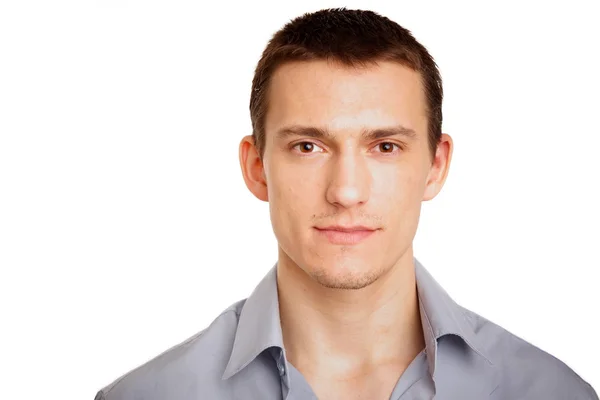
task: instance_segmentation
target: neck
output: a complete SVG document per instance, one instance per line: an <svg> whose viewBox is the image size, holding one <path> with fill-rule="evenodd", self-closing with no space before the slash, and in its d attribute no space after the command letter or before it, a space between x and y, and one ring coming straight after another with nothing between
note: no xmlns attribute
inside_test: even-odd
<svg viewBox="0 0 600 400"><path fill-rule="evenodd" d="M281 251L277 267L277 275L282 332L288 361L302 372L311 371L315 374L324 373L328 375L351 375L359 371L368 371L382 365L394 364L407 366L424 347L424 342L418 300L412 250L410 248L392 268L367 287L356 290L332 289L322 286Z"/></svg>

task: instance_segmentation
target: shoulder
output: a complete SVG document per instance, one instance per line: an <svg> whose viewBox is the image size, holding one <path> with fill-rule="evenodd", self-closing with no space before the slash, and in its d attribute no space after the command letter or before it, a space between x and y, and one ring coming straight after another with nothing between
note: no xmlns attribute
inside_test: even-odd
<svg viewBox="0 0 600 400"><path fill-rule="evenodd" d="M498 399L509 398L581 399L599 399L590 385L584 380L571 368L562 361L545 351L528 342L498 325L469 310L462 308L467 319L473 328L483 352L496 367L499 379L499 386L494 394Z"/></svg>
<svg viewBox="0 0 600 400"><path fill-rule="evenodd" d="M219 396L225 388L220 387L221 377L231 352L241 309L245 303L245 299L235 303L222 312L208 327L182 342L172 347L136 368L126 373L99 391L96 396L96 400L144 399L145 400L175 398L180 399L197 398L200 393L208 393Z"/></svg>

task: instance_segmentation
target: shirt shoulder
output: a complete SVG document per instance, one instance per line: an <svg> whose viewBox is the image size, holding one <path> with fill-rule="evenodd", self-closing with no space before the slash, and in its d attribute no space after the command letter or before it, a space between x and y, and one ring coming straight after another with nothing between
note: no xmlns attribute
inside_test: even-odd
<svg viewBox="0 0 600 400"><path fill-rule="evenodd" d="M172 347L136 368L126 373L96 393L95 400L118 400L141 399L148 400L169 399L228 398L228 387L222 383L221 377L230 356L241 310L246 300L246 298L235 303L222 312L208 327L182 342ZM198 396L201 394L208 397Z"/></svg>
<svg viewBox="0 0 600 400"><path fill-rule="evenodd" d="M528 342L498 325L471 311L461 307L468 321L473 328L483 352L496 367L499 377L499 385L492 398L502 399L515 398L571 399L598 400L598 396L592 387L571 368L562 361L547 352Z"/></svg>

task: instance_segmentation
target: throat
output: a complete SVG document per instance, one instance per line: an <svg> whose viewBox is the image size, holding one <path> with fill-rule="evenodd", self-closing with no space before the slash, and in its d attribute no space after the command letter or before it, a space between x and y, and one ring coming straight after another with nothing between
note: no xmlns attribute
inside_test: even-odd
<svg viewBox="0 0 600 400"><path fill-rule="evenodd" d="M310 368L298 368L294 365L299 371L305 379L317 397L325 399L332 398L355 399L389 399L400 378L413 360L392 360L388 362L352 371L347 371L343 374L328 373L325 371L316 371Z"/></svg>

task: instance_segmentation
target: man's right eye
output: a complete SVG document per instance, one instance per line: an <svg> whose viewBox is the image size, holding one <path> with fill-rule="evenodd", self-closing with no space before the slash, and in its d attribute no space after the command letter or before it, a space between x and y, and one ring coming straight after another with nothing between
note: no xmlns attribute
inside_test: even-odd
<svg viewBox="0 0 600 400"><path fill-rule="evenodd" d="M304 154L308 154L313 153L314 148L321 148L314 143L310 142L301 142L296 144L291 148L299 148L299 151Z"/></svg>

